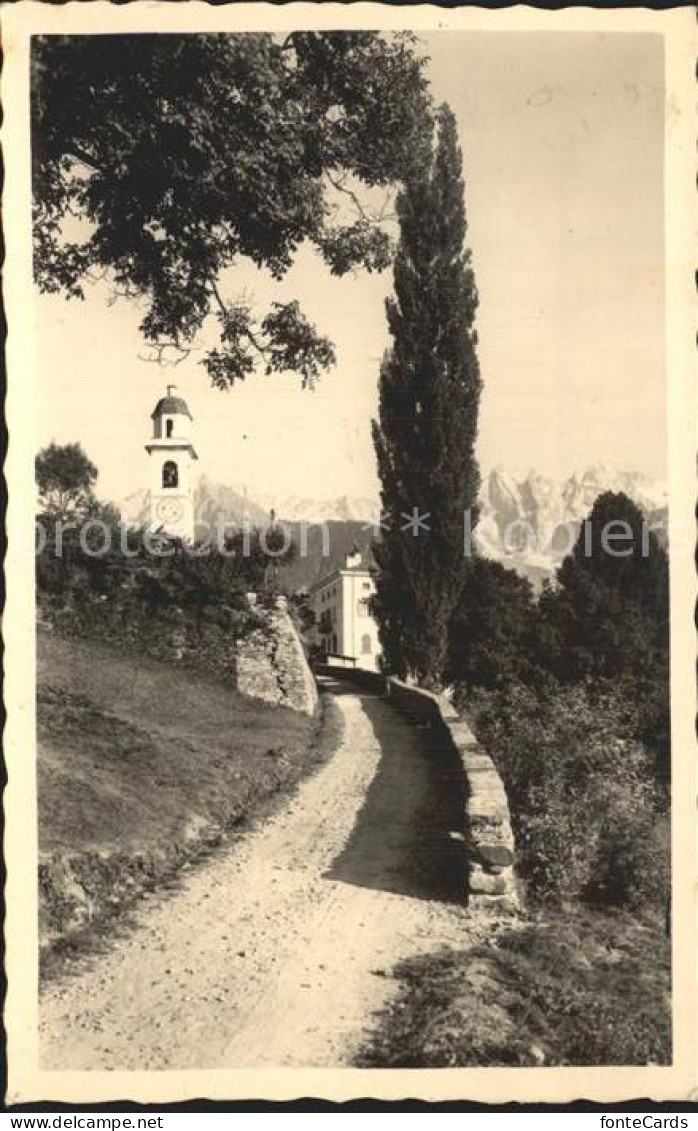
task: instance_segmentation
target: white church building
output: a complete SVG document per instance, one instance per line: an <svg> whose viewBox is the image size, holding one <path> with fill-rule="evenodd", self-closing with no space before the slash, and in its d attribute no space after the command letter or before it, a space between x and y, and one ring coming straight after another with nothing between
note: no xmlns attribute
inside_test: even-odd
<svg viewBox="0 0 698 1131"><path fill-rule="evenodd" d="M316 616L316 637L330 663L379 671L380 647L377 624L370 611L370 599L375 592L374 574L368 562L357 547L353 547L341 566L309 588L309 599Z"/></svg>
<svg viewBox="0 0 698 1131"><path fill-rule="evenodd" d="M159 400L152 414L152 437L145 446L150 458L150 528L193 543L195 534L195 521L193 497L193 464L198 458L192 439L192 417L186 402L175 394L176 386L169 385L165 396Z"/></svg>

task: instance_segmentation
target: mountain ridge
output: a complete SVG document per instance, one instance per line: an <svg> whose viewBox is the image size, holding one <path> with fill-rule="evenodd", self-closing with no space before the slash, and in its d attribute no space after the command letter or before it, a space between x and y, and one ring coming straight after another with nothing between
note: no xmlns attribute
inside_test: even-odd
<svg viewBox="0 0 698 1131"><path fill-rule="evenodd" d="M545 579L553 577L558 564L573 545L580 524L589 513L596 498L605 491L624 491L660 529L665 528L669 502L665 485L636 471L617 471L597 462L557 480L531 469L523 476L498 465L483 480L480 498L480 515L472 542L479 553L503 563L529 579L537 590ZM306 526L307 556L284 569L284 577L289 588L303 588L335 568L354 541L362 548L369 545L377 530L378 501L364 496L343 495L323 500L300 496L250 495L244 485L215 483L203 474L194 487L194 505L197 522L213 534L221 520L234 526L267 526L272 519L288 527L292 540L299 546ZM144 490L129 495L121 504L122 518L131 525L147 525L149 513L149 492ZM326 525L328 548L323 544L322 525Z"/></svg>

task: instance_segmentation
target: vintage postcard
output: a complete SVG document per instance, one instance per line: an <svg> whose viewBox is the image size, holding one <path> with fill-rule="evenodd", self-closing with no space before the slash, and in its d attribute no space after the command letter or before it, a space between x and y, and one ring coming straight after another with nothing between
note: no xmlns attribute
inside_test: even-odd
<svg viewBox="0 0 698 1131"><path fill-rule="evenodd" d="M8 388L5 812L8 1103L378 1097L484 1101L688 1100L696 1088L694 541L694 12L446 8L368 4L85 4L20 3L2 8Z"/></svg>

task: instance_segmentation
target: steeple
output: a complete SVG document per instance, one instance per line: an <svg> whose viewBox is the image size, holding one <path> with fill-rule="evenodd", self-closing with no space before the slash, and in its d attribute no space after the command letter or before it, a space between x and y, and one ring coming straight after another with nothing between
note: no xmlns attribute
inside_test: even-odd
<svg viewBox="0 0 698 1131"><path fill-rule="evenodd" d="M192 488L192 464L198 457L192 442L193 420L186 401L177 395L176 385L168 385L166 395L159 399L152 414L152 437L145 446L151 458L150 528L193 542L195 530Z"/></svg>

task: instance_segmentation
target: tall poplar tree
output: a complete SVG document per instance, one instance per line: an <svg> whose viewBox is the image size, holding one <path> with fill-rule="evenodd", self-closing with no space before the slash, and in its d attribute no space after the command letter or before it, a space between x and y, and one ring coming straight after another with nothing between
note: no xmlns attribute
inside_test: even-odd
<svg viewBox="0 0 698 1131"><path fill-rule="evenodd" d="M374 549L379 569L374 607L387 668L433 687L441 685L447 654L448 626L466 579L468 559L464 552L464 512L470 511L474 527L480 480L474 453L481 386L474 324L478 298L466 237L467 232L461 159L455 118L449 107L443 105L438 114L435 146L398 196L399 245L394 264L394 294L386 303L392 342L381 367L379 419L373 423L385 527Z"/></svg>

